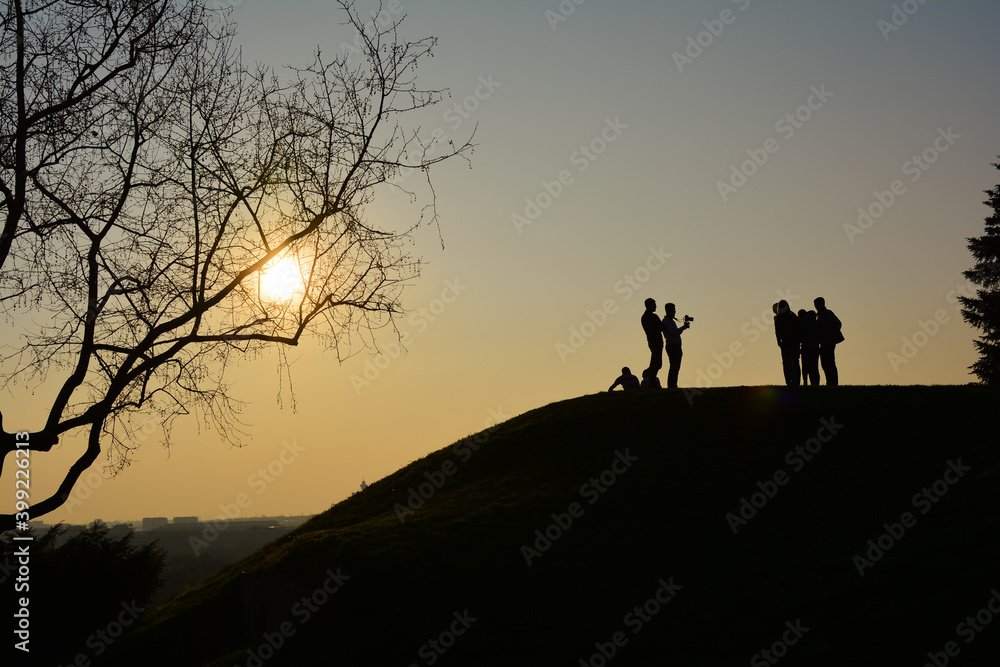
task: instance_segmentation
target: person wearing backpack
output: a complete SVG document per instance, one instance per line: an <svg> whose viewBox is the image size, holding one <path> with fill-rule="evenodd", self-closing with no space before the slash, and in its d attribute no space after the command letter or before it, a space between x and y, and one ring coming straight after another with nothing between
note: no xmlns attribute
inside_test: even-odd
<svg viewBox="0 0 1000 667"><path fill-rule="evenodd" d="M813 301L817 314L817 323L819 331L820 353L820 363L828 386L835 386L839 384L839 376L835 358L835 346L845 340L841 330L842 324L834 312L826 308L824 297L818 297Z"/></svg>

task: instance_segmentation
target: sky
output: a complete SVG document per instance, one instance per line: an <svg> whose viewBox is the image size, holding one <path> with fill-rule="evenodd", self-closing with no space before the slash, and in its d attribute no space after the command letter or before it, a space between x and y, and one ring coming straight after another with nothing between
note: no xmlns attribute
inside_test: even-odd
<svg viewBox="0 0 1000 667"><path fill-rule="evenodd" d="M136 462L114 478L95 466L65 506L43 520L76 523L194 515L201 518L316 513L420 457L503 420L559 400L607 390L625 364L638 373L649 361L639 319L648 296L696 319L684 336L681 387L781 384L783 378L771 321L771 305L783 297L799 310L821 295L842 321L846 341L836 349L842 384L962 384L970 382L976 332L963 322L954 297L970 290L961 273L973 265L965 240L983 232L985 190L998 184L1000 94L999 4L989 0L862 1L736 0L514 2L393 0L382 11L402 17L404 37L438 36L435 54L418 71L425 86L450 90L441 104L413 119L428 138L435 130L456 142L476 133L471 165L456 160L433 167L441 226L417 231L411 250L427 263L402 298L408 313L396 322L407 349L386 329L343 361L313 340L287 351L291 382L280 374L277 354L245 360L229 375L235 398L246 401L242 447L232 447L194 419L178 423L171 448L164 448L155 418L140 432ZM317 46L330 53L353 40L334 2L242 0L231 4L245 60L304 66ZM67 439L54 453L31 460L38 494L51 487L83 446ZM368 212L381 225L404 227L415 220L419 208L386 189ZM39 393L3 395L4 412L41 422ZM359 1L365 15L379 6Z"/></svg>

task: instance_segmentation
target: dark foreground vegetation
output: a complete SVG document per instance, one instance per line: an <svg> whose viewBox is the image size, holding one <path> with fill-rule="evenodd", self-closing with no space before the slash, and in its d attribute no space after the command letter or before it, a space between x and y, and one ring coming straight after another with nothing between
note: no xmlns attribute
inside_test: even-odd
<svg viewBox="0 0 1000 667"><path fill-rule="evenodd" d="M476 665L785 665L992 664L1000 646L1000 616L988 610L1000 582L1000 455L996 434L998 393L978 387L843 387L714 389L689 401L679 390L593 395L549 405L423 458L350 498L166 605L149 612L93 664L192 665Z"/></svg>

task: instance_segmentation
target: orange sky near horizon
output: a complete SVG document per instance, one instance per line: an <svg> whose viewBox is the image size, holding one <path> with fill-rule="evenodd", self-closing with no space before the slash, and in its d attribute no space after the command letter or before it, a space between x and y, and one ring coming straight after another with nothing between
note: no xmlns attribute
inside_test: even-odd
<svg viewBox="0 0 1000 667"><path fill-rule="evenodd" d="M583 3L566 16L557 1L502 3L405 1L404 35L440 37L435 54L419 71L425 86L451 88L451 97L417 118L425 134L463 140L477 127L472 168L458 161L432 169L442 224L415 233L413 252L427 260L421 276L403 294L407 314L396 322L406 350L388 329L374 334L381 354L359 345L342 363L312 339L289 351L291 390L274 353L241 362L230 375L236 399L247 401L243 447L231 448L193 418L179 422L169 451L153 419L132 467L109 479L96 464L67 505L42 520L76 523L194 515L213 520L243 492L253 500L243 515L314 514L425 454L502 420L548 403L606 390L625 364L638 374L649 358L639 320L647 296L696 318L684 341L680 386L772 385L783 382L770 305L783 297L799 310L821 295L845 326L838 359L842 384L959 384L971 382L975 332L962 321L955 296L970 293L962 272L973 265L965 240L983 233L985 190L1000 184L1000 171L991 166L1000 151L997 2L925 3L895 26L892 2L809 3L752 1ZM350 39L332 2L234 2L245 59L300 65L315 44L333 52ZM41 421L50 385L33 392L17 387L2 398L4 416L18 415L26 431ZM368 211L374 220L396 228L411 225L420 212L406 197L386 189ZM53 486L82 445L67 440L54 453L31 460L39 495ZM12 499L14 486L5 474L0 493ZM1 342L16 345L16 332L8 328Z"/></svg>

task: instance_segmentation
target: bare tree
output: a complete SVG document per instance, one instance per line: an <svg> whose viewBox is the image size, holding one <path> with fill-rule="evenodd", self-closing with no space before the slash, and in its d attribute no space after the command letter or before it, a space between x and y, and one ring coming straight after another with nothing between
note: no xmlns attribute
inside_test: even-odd
<svg viewBox="0 0 1000 667"><path fill-rule="evenodd" d="M0 125L0 211L5 216L0 244L0 306L23 334L1 363L6 388L61 382L43 425L27 434L31 452L47 452L71 431L85 435L87 447L51 496L32 503L32 519L64 504L81 474L105 452L114 470L128 464L137 415L155 415L168 439L173 418L195 412L232 438L233 408L223 373L232 355L291 345L312 334L341 355L353 336L393 322L403 285L418 274L420 262L407 254L403 244L417 226L436 223L434 192L427 174L424 206L411 222L393 230L369 223L364 213L379 186L403 188L399 175L457 156L466 159L472 144L436 146L395 122L397 117L436 104L444 91L421 89L414 72L437 40L402 41L398 31L401 21L363 20L347 0L340 1L347 25L359 34L360 53L316 54L310 66L280 71L243 65L228 15L194 0L8 0L2 19ZM0 465L15 448L15 438L0 414ZM268 291L267 277L271 271L285 273L286 286Z"/></svg>

